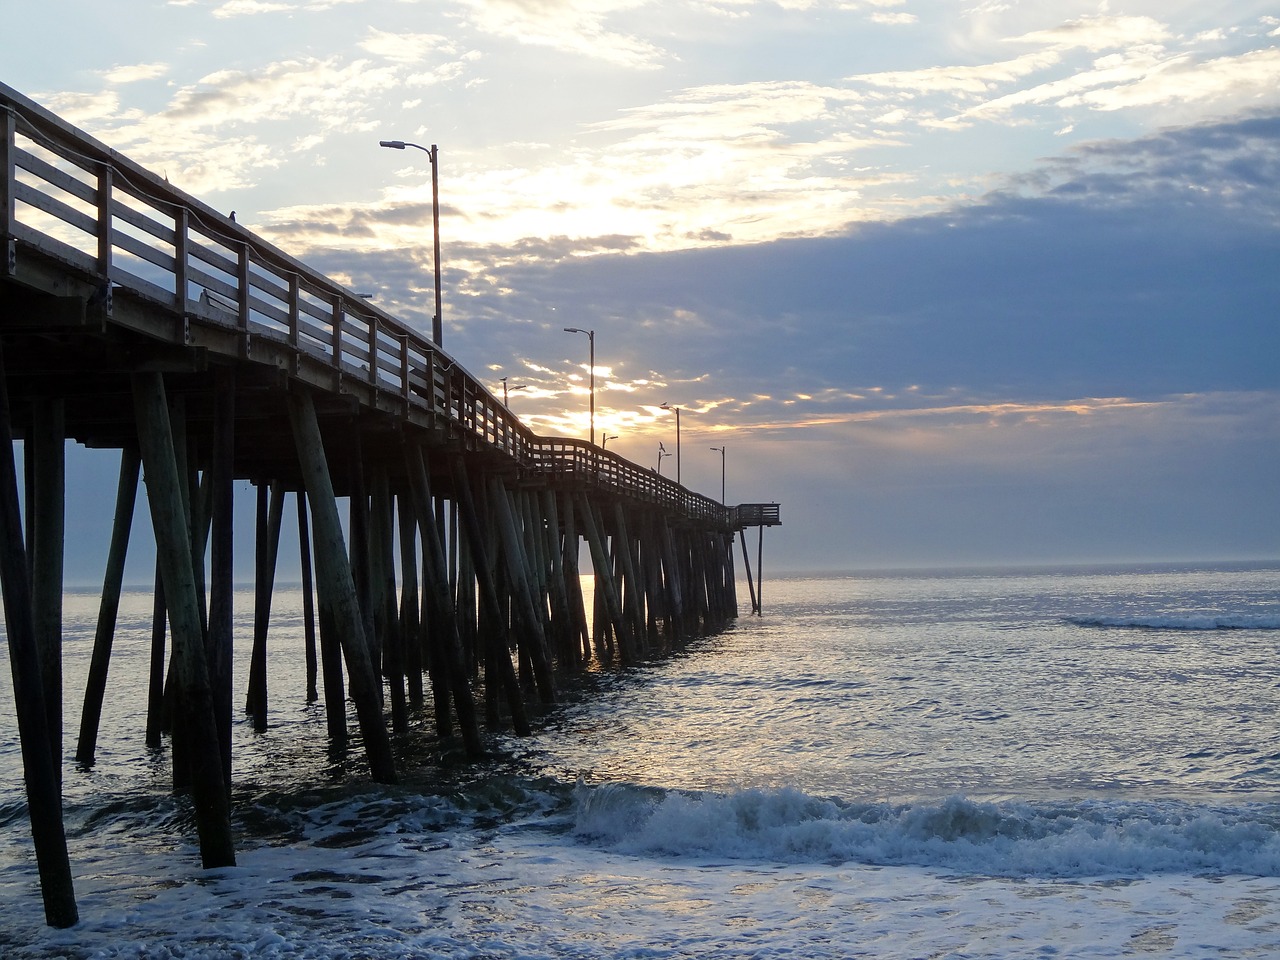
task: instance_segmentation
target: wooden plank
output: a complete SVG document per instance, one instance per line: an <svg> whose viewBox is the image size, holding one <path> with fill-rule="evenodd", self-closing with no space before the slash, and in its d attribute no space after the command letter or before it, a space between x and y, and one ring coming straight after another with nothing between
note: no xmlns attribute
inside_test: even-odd
<svg viewBox="0 0 1280 960"><path fill-rule="evenodd" d="M62 222L81 231L90 237L96 237L98 232L98 221L92 216L18 181L13 184L13 194L16 200L49 215Z"/></svg>
<svg viewBox="0 0 1280 960"><path fill-rule="evenodd" d="M16 167L26 171L41 181L91 205L97 205L97 184L79 178L36 155L20 147L15 146L13 152L14 163ZM87 175L91 175L91 171L79 168Z"/></svg>
<svg viewBox="0 0 1280 960"><path fill-rule="evenodd" d="M113 197L110 204L110 214L113 218L124 222L172 248L175 244L176 236L174 229L163 222L157 220L145 213L136 209L120 198ZM148 205L148 209L166 218L172 215L169 210ZM129 191L126 183L115 183L113 187L117 193Z"/></svg>

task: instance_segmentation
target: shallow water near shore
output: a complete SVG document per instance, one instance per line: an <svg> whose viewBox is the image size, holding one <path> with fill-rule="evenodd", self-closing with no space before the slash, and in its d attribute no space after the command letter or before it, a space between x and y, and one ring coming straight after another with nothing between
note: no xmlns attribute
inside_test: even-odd
<svg viewBox="0 0 1280 960"><path fill-rule="evenodd" d="M543 717L533 738L494 737L491 760L469 766L432 737L427 717L395 743L404 781L393 788L368 784L358 742L336 755L326 742L323 707L305 702L299 596L281 591L271 638L271 728L261 734L241 720L235 732L237 867L201 871L190 807L169 795L167 755L141 746L151 597L131 592L123 604L96 766L65 765L66 820L82 923L62 932L44 927L11 710L0 711L0 955L17 958L414 957L1171 957L1280 956L1280 565L951 572L783 578L766 582L765 611L664 660L586 677ZM72 753L97 596L67 595L67 750ZM237 598L247 638L252 607L248 593ZM0 702L13 703L5 664Z"/></svg>

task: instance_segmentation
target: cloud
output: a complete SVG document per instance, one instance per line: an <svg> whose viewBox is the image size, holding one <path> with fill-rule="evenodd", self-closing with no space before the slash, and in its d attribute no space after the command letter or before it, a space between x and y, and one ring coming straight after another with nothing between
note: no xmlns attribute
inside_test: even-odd
<svg viewBox="0 0 1280 960"><path fill-rule="evenodd" d="M850 82L907 92L914 96L931 93L949 93L967 97L978 97L987 94L994 88L1055 65L1061 60L1057 53L1050 51L1026 54L1014 59L991 63L963 66L939 66L906 71L886 71L849 77Z"/></svg>
<svg viewBox="0 0 1280 960"><path fill-rule="evenodd" d="M400 33L380 30L370 27L367 37L359 42L360 48L369 53L384 59L405 63L420 63L438 51L451 55L457 51L454 42L445 36L437 34L411 33Z"/></svg>
<svg viewBox="0 0 1280 960"><path fill-rule="evenodd" d="M469 9L468 24L480 32L515 40L522 44L547 47L582 57L603 60L615 65L633 69L655 69L666 56L661 49L638 35L608 29L607 22L616 16L647 5L647 0L461 0Z"/></svg>
<svg viewBox="0 0 1280 960"><path fill-rule="evenodd" d="M1101 110L1110 110L1202 101L1212 101L1225 108L1245 104L1280 103L1280 49L1251 51L1236 57L1223 57L1200 63L1182 58L1158 65L1131 82L1081 93L1077 97L1064 99L1060 105L1067 107L1082 104Z"/></svg>
<svg viewBox="0 0 1280 960"><path fill-rule="evenodd" d="M1100 142L1044 164L1039 175L1015 179L980 204L924 217L856 226L843 236L788 240L742 247L541 262L511 261L457 289L451 300L456 343L490 356L496 337L522 356L538 356L565 316L594 319L600 356L629 358L654 379L701 384L692 399L716 399L716 417L737 429L815 429L824 424L950 417L986 422L1105 412L1116 398L1137 405L1175 395L1238 391L1280 391L1280 328L1271 321L1280 286L1274 263L1280 262L1280 116L1172 129L1137 141ZM519 330L504 325L512 314L523 318Z"/></svg>
<svg viewBox="0 0 1280 960"><path fill-rule="evenodd" d="M296 4L281 2L272 2L272 0L229 0L213 10L213 16L222 19L245 16L254 16L264 14L294 10Z"/></svg>
<svg viewBox="0 0 1280 960"><path fill-rule="evenodd" d="M173 182L198 195L244 188L290 159L274 142L275 128L296 120L304 120L307 132L295 142L295 149L314 150L319 138L355 127L379 96L397 85L400 76L396 67L334 57L278 61L252 70L218 70L173 91L165 107L154 112L121 109L119 97L107 92L96 95L65 95L48 99L49 106L70 120L94 128L95 134L140 162L162 168ZM263 127L261 136L253 128Z"/></svg>
<svg viewBox="0 0 1280 960"><path fill-rule="evenodd" d="M1136 46L1160 45L1171 39L1173 35L1167 26L1149 17L1129 16L1095 16L1065 22L1052 28L1027 33L1007 39L1010 44L1035 44L1059 50L1083 49L1093 52L1115 49L1130 49Z"/></svg>
<svg viewBox="0 0 1280 960"><path fill-rule="evenodd" d="M170 68L166 63L155 62L151 63L117 66L102 72L103 79L110 84L124 84L155 79L168 73Z"/></svg>
<svg viewBox="0 0 1280 960"><path fill-rule="evenodd" d="M262 15L285 12L291 13L304 11L309 12L326 11L337 7L360 4L368 4L369 0L245 0L244 0L228 0L213 9L213 16L218 19L229 19L238 17ZM170 0L170 5L179 6L190 5L190 3L178 3Z"/></svg>

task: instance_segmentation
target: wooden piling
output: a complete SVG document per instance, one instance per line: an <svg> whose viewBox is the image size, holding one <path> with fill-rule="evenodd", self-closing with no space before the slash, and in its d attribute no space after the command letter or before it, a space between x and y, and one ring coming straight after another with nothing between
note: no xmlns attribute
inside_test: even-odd
<svg viewBox="0 0 1280 960"><path fill-rule="evenodd" d="M316 630L315 619L319 618L319 667L324 693L327 730L330 739L336 742L346 740L346 697L340 643L334 623L326 610L317 611L314 604L313 563L306 491L301 489L297 494L297 505L304 598L304 616L306 621L308 640L308 697L314 699L312 695L315 691Z"/></svg>
<svg viewBox="0 0 1280 960"><path fill-rule="evenodd" d="M153 580L152 636L149 668L148 701L145 741L148 748L159 749L162 742L162 735L166 726L164 689L165 681L167 618L167 606L159 559L157 558Z"/></svg>
<svg viewBox="0 0 1280 960"><path fill-rule="evenodd" d="M424 547L424 591L432 603L432 627L436 629L434 651L439 657L466 750L475 757L483 752L473 700L463 661L460 642L448 589L447 563L434 513L429 478L421 448L410 444L404 453Z"/></svg>
<svg viewBox="0 0 1280 960"><path fill-rule="evenodd" d="M757 561L756 571L757 579L756 594L757 602L756 611L758 616L762 617L762 608L763 600L762 596L763 578L763 534L764 526L762 523L758 528Z"/></svg>
<svg viewBox="0 0 1280 960"><path fill-rule="evenodd" d="M315 702L318 698L318 662L310 545L305 492L296 491L297 528L299 543L303 606L304 638L304 652L306 668L306 702Z"/></svg>
<svg viewBox="0 0 1280 960"><path fill-rule="evenodd" d="M490 483L490 501L503 545L503 554L520 625L519 635L523 652L529 659L533 672L533 679L543 704L555 703L554 679L551 674L544 629L544 619L535 601L533 588L527 575L530 563L524 552L524 544L515 526L515 519L508 493L496 477Z"/></svg>
<svg viewBox="0 0 1280 960"><path fill-rule="evenodd" d="M37 646L39 652L50 745L59 784L62 777L63 701L62 644L63 564L65 533L65 408L63 400L50 398L37 403L34 410L31 441L26 448L31 459L34 487L27 490L28 509L33 519L30 566L32 578L31 590Z"/></svg>
<svg viewBox="0 0 1280 960"><path fill-rule="evenodd" d="M454 490L454 501L460 512L460 520L466 535L476 575L481 606L495 623L503 622L502 610L488 558L492 552L487 547L485 533L480 523L465 464L461 458L454 457L450 463ZM519 687L505 644L497 634L490 632L487 638L486 683L496 683L505 694L513 726L518 735L524 736L531 733Z"/></svg>
<svg viewBox="0 0 1280 960"><path fill-rule="evenodd" d="M87 680L75 760L86 765L92 765L95 759L96 745L123 582L125 562L137 497L141 460L135 448L127 447L122 449L114 519L91 659Z"/></svg>
<svg viewBox="0 0 1280 960"><path fill-rule="evenodd" d="M618 593L607 548L603 538L594 508L584 493L578 499L578 511L583 521L583 529L589 546L595 578L597 596L602 598L605 613L614 632L624 662L634 662L634 645L629 636Z"/></svg>
<svg viewBox="0 0 1280 960"><path fill-rule="evenodd" d="M236 376L235 367L220 364L214 371L213 424L213 442L205 478L209 492L208 509L210 536L210 574L208 620L206 648L225 785L230 791L232 783L234 606L234 537ZM203 569L204 550L202 545L194 553L194 560Z"/></svg>
<svg viewBox="0 0 1280 960"><path fill-rule="evenodd" d="M162 375L156 373L134 373L133 386L141 456L144 466L153 526L168 605L183 712L191 741L190 768L203 865L207 868L234 865L235 857L230 825L228 795L224 780L217 727L204 652L203 633L197 602L188 525L189 517L183 503Z"/></svg>
<svg viewBox="0 0 1280 960"><path fill-rule="evenodd" d="M283 513L284 490L278 482L259 483L257 498L256 546L255 557L255 601L254 628L245 712L253 718L254 729L261 732L268 727L267 644L274 583Z"/></svg>
<svg viewBox="0 0 1280 960"><path fill-rule="evenodd" d="M0 348L0 583L5 611L5 623L30 820L46 920L51 927L66 928L78 923L78 914L64 828L59 783L52 751L32 602L30 576L19 500L11 418L2 352Z"/></svg>
<svg viewBox="0 0 1280 960"><path fill-rule="evenodd" d="M410 707L420 710L424 704L423 668L420 605L418 586L417 541L417 520L411 497L401 493L397 498L401 568L401 592L399 606L400 638Z"/></svg>
<svg viewBox="0 0 1280 960"><path fill-rule="evenodd" d="M743 559L746 578L750 596L751 610L753 614L759 613L760 608L757 598L755 584L753 580L745 528L740 531L739 537Z"/></svg>
<svg viewBox="0 0 1280 960"><path fill-rule="evenodd" d="M322 631L326 617L340 639L349 677L351 696L354 701L372 776L377 782L394 783L397 779L390 741L381 712L380 689L367 644L363 619L359 606L314 403L309 392L299 389L289 394L289 412L305 487L312 507L313 536Z"/></svg>
<svg viewBox="0 0 1280 960"><path fill-rule="evenodd" d="M408 728L404 659L395 584L394 539L395 519L393 498L386 469L382 467L376 472L373 480L371 506L370 550L371 601L373 608L375 628L383 654L383 675L389 686L393 731L405 732Z"/></svg>

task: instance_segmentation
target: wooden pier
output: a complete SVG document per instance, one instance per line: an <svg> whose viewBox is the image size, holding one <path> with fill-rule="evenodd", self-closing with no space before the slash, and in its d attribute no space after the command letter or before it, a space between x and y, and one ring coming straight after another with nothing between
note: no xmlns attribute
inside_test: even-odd
<svg viewBox="0 0 1280 960"><path fill-rule="evenodd" d="M738 614L732 544L738 533L757 614L761 546L752 580L745 528L778 524L777 504L725 506L585 441L536 436L437 344L12 90L0 84L0 235L0 579L36 854L48 923L69 926L78 918L60 811L64 738L61 648L66 442L121 451L117 501L90 672L73 756L92 764L139 481L156 538L155 623L146 743L170 742L175 786L193 798L204 866L235 863L229 815L232 715L240 702L260 726L269 721L266 663L272 584L287 501L297 513L306 607L309 697L324 701L330 738L347 738L346 700L353 702L371 778L384 783L398 778L389 731L406 728L411 711L430 711L439 733L480 754L483 728L529 732L527 698L554 703L559 679L595 663L632 663L722 628ZM232 508L238 479L257 486L256 599L248 688L239 702L232 687ZM589 555L595 600L589 617L580 584L579 553ZM16 476L14 440L24 440L24 484Z"/></svg>

